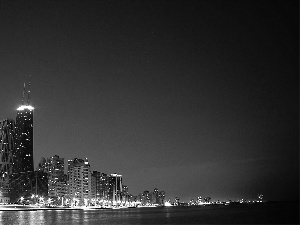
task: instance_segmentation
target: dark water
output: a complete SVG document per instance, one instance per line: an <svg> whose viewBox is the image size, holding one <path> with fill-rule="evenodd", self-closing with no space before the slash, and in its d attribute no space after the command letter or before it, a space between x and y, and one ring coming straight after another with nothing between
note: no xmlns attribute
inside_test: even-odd
<svg viewBox="0 0 300 225"><path fill-rule="evenodd" d="M299 224L299 217L298 213L299 205L296 203L272 203L257 205L250 205L210 206L180 207L168 207L146 208L125 209L91 210L87 211L81 210L58 210L24 211L4 211L0 212L0 224L28 224L32 225L43 224L100 224L104 225L109 224L111 225L116 224Z"/></svg>

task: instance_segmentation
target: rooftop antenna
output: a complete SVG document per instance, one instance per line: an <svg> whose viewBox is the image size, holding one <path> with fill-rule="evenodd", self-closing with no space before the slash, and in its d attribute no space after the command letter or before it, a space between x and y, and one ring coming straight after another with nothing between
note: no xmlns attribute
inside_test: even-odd
<svg viewBox="0 0 300 225"><path fill-rule="evenodd" d="M24 105L24 101L25 89L25 81L24 83L23 92L22 105Z"/></svg>
<svg viewBox="0 0 300 225"><path fill-rule="evenodd" d="M28 92L27 105L29 105L30 93L30 89L31 81L30 83L31 79L31 74L29 77L29 83Z"/></svg>

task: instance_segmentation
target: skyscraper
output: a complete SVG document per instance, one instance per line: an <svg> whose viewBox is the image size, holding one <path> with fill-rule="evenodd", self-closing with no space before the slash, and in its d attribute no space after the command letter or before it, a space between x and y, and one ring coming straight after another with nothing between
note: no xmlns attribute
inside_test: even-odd
<svg viewBox="0 0 300 225"><path fill-rule="evenodd" d="M18 200L22 196L30 194L33 190L33 184L34 180L37 180L37 174L34 173L33 156L33 113L34 107L31 106L29 102L30 92L30 83L29 81L28 95L26 104L24 100L25 88L25 82L24 85L22 104L17 110L16 124L15 129L15 147L13 151L12 162L12 174L10 180L10 184L11 188L10 195L11 201L14 202ZM46 177L43 174L42 177Z"/></svg>
<svg viewBox="0 0 300 225"><path fill-rule="evenodd" d="M14 155L14 165L13 172L16 173L23 172L34 171L33 158L33 112L34 108L29 103L30 85L29 81L29 86L27 102L25 105L24 101L24 90L23 92L23 96L22 105L17 109L16 126L16 149ZM24 89L25 91L25 83L24 85Z"/></svg>

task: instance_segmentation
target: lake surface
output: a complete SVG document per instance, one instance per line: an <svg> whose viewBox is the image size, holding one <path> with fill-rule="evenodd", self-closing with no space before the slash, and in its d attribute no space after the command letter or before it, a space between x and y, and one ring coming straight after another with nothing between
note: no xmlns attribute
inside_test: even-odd
<svg viewBox="0 0 300 225"><path fill-rule="evenodd" d="M99 224L103 225L124 224L299 224L299 216L298 212L299 208L298 202L292 203L272 203L256 205L235 205L225 206L221 205L209 206L177 207L136 208L122 209L88 210L49 210L27 211L0 211L0 224L24 224L28 225L49 224Z"/></svg>

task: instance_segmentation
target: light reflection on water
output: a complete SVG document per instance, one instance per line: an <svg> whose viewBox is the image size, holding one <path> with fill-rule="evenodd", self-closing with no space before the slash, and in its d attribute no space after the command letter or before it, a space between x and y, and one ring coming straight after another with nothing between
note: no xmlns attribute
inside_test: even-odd
<svg viewBox="0 0 300 225"><path fill-rule="evenodd" d="M44 224L104 224L102 225L111 224L109 225L118 224L143 224L153 220L156 216L157 212L152 210L138 209L118 209L116 210L87 210L89 211L81 210L54 210L22 211L0 211L0 224L6 225L21 224L31 225Z"/></svg>
<svg viewBox="0 0 300 225"><path fill-rule="evenodd" d="M129 224L234 224L270 224L279 223L292 224L298 220L298 204L294 205L277 204L271 205L261 205L232 206L192 207L166 207L148 208L95 210L64 210L18 211L0 211L0 225L15 225L19 224L30 225L71 224L90 224L113 225L118 224L122 225Z"/></svg>

